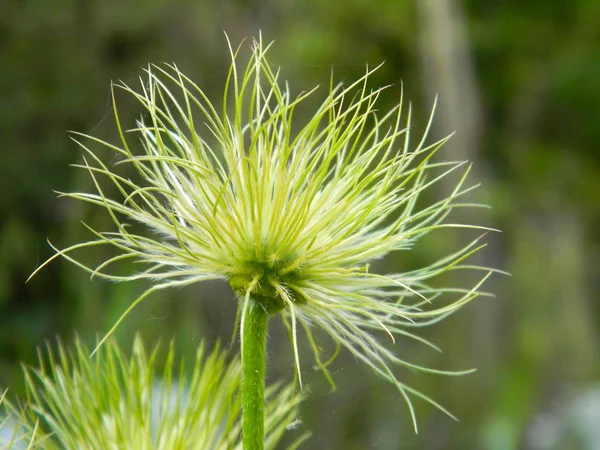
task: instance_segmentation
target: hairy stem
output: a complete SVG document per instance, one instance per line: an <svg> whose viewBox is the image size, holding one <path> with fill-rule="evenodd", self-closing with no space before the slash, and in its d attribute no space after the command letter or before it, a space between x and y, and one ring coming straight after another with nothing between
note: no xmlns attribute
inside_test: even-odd
<svg viewBox="0 0 600 450"><path fill-rule="evenodd" d="M264 406L266 347L267 326L269 314L257 303L250 299L245 315L242 332L243 358L243 450L264 450Z"/></svg>

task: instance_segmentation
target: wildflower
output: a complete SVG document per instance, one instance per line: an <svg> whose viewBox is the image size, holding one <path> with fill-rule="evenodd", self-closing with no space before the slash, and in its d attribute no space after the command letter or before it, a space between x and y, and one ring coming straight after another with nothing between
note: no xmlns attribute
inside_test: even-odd
<svg viewBox="0 0 600 450"><path fill-rule="evenodd" d="M116 225L116 232L101 232L89 227L96 238L56 252L91 273L114 281L148 279L154 284L132 303L115 327L131 309L156 290L214 279L227 280L239 298L239 317L242 345L255 340L246 338L248 315L258 310L281 317L290 331L294 358L301 383L298 332L303 328L318 365L333 384L313 334L315 327L324 330L333 340L398 388L408 406L416 429L411 397L424 399L449 414L441 405L400 381L392 370L395 365L437 374L460 374L421 367L400 358L379 336L381 330L394 342L397 337L411 338L437 349L412 330L438 322L478 296L489 269L473 288L433 287L427 284L438 275L455 269L480 269L462 262L484 246L479 239L426 267L402 273L379 274L369 270L370 263L398 250L409 256L408 250L427 233L444 228L487 228L445 221L455 207L478 206L460 201L473 187L464 186L470 166L455 162L433 162L432 158L447 139L426 146L425 142L432 118L417 145L411 148L411 109L403 110L402 94L398 106L379 116L375 105L383 89L369 90L368 81L375 68L348 86L333 85L310 119L300 126L296 110L316 89L294 97L265 57L269 47L257 40L246 67L239 68L238 50L231 49L232 63L226 79L222 103L215 106L197 85L173 65L149 67L138 91L122 83L115 85L136 98L145 110L135 129L144 149L138 153L127 140L116 105L114 112L122 143L116 145L82 134L83 169L88 170L97 190L93 193L79 192L62 194L105 208ZM99 245L114 246L120 252L97 267L87 267L71 255L76 250ZM132 165L140 178L134 181L119 174L116 167L110 167L90 149L85 140L104 145L120 156L119 164ZM445 177L463 170L455 188L444 199L420 207L421 194ZM136 274L116 275L107 271L110 264L129 258L145 267ZM111 182L122 198L114 199L106 195L101 179ZM127 222L142 223L152 232L150 236L134 233ZM450 298L439 305L441 296Z"/></svg>
<svg viewBox="0 0 600 450"><path fill-rule="evenodd" d="M168 349L164 371L158 379L155 368L158 352L158 345L149 353L145 350L140 338L136 338L131 357L121 351L113 340L108 340L99 350L95 358L90 359L88 349L78 340L73 350L59 344L56 353L49 348L47 362L40 357L40 369L26 368L25 372L29 401L20 409L9 404L8 413L17 430L7 448L81 449L86 450L119 448L149 450L193 449L241 450L240 435L241 398L237 394L240 389L241 369L239 358L228 361L228 356L217 348L210 352L206 351L204 345L199 346L190 377L183 364L176 364L173 345ZM294 393L293 385L276 384L266 392L269 403L266 427L266 447L274 449L289 425L296 423L300 396ZM289 449L295 448L309 436L302 434Z"/></svg>

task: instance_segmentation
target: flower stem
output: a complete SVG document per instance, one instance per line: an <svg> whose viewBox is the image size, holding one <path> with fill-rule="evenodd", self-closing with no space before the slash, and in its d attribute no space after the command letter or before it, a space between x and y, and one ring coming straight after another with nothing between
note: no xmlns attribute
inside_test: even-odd
<svg viewBox="0 0 600 450"><path fill-rule="evenodd" d="M242 338L243 350L243 433L242 437L244 450L264 450L264 407L266 345L267 326L269 315L256 301L250 300L245 316Z"/></svg>

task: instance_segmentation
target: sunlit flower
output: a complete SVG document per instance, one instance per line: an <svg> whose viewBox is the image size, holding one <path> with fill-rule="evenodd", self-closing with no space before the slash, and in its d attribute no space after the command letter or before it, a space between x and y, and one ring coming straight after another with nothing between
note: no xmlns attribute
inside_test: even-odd
<svg viewBox="0 0 600 450"><path fill-rule="evenodd" d="M137 99L145 110L134 131L144 144L141 152L128 142L116 105L114 111L121 142L115 145L83 134L84 165L79 166L89 171L97 190L63 194L105 208L116 225L116 232L102 232L89 228L96 238L56 252L95 275L114 280L150 279L153 284L123 315L154 291L214 279L227 280L240 299L239 319L243 322L250 301L258 302L265 310L282 318L290 332L295 363L301 375L297 341L300 328L305 331L317 364L331 382L323 356L312 332L317 327L398 388L408 405L416 427L411 397L419 397L446 411L434 401L399 381L391 367L400 366L439 374L459 374L420 367L400 358L385 341L405 336L436 348L411 330L435 323L483 293L479 289L491 271L463 264L464 260L483 246L478 239L458 251L415 271L381 274L369 270L370 263L398 250L408 259L414 243L432 231L444 228L487 228L448 222L446 217L454 208L475 206L460 199L473 188L464 186L470 166L459 162L433 162L432 158L446 139L429 145L425 143L431 120L418 144L411 146L411 109L403 110L401 93L398 106L380 115L375 104L383 89L369 90L368 81L375 68L348 86L333 85L307 122L300 119L305 111L297 111L317 89L294 96L266 59L268 47L255 40L248 63L241 68L237 51L232 51L232 64L226 79L222 101L215 105L196 84L173 65L149 67L137 91L123 83L115 85ZM484 271L484 276L473 288L433 287L426 283L446 271L468 268ZM96 267L86 267L71 255L74 250L99 245L115 246L120 253ZM139 176L134 180L119 174L118 166L108 166L84 141L103 144L119 156L119 165L130 165ZM459 174L455 188L440 200L427 203L422 194L450 174ZM107 271L111 264L128 258L145 267L136 274L116 275ZM130 223L142 223L152 232L148 235L132 231ZM120 193L119 198L109 198L108 189Z"/></svg>
<svg viewBox="0 0 600 450"><path fill-rule="evenodd" d="M209 353L200 345L191 372L186 371L184 365L176 362L173 345L167 353L164 372L158 374L155 369L158 350L156 346L148 355L138 337L134 344L132 356L125 355L112 340L106 341L94 358L89 358L89 350L78 341L72 351L59 344L57 352L49 351L47 362L41 357L39 369L25 368L28 399L21 409L10 404L7 418L0 425L0 430L12 428L12 442L4 443L14 450L28 448L97 450L102 449L120 449L159 450L186 449L243 450L240 440L241 428L241 366L238 358L232 359L218 348ZM297 422L300 396L294 393L294 387L277 384L267 390L266 396L268 401L265 440L266 448L274 449L288 428ZM295 449L308 435L297 430L295 442L288 448Z"/></svg>

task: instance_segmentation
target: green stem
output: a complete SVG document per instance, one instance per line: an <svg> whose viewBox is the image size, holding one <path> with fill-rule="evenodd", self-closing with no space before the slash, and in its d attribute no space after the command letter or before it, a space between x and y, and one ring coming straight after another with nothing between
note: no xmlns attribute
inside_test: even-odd
<svg viewBox="0 0 600 450"><path fill-rule="evenodd" d="M259 304L250 299L250 304L247 309L244 320L243 329L243 414L243 450L264 450L264 413L265 401L264 397L265 383L266 344L267 326L269 315Z"/></svg>

